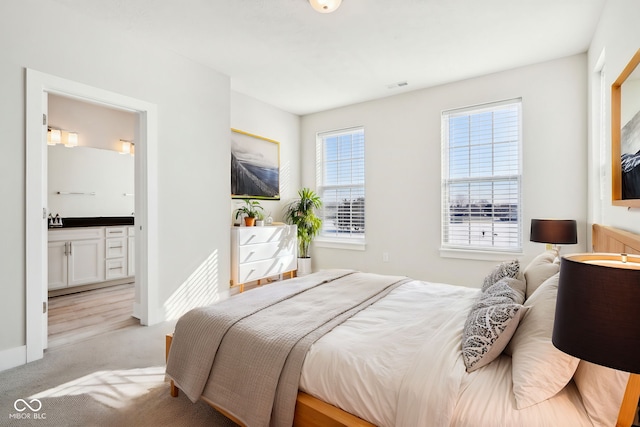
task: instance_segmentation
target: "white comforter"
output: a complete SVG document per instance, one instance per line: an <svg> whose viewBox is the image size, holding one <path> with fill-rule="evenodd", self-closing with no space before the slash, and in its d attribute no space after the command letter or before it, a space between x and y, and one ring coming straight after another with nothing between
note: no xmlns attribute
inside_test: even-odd
<svg viewBox="0 0 640 427"><path fill-rule="evenodd" d="M423 282L414 280L396 289L386 297L350 319L316 342L307 354L301 376L300 389L327 402L380 426L399 427L434 426L499 426L513 425L526 426L591 425L582 406L579 395L572 383L554 398L524 410L516 410L512 389L511 370L511 357L503 356L489 365L470 374L466 372L461 353L462 330L469 311L481 290L456 286Z"/></svg>

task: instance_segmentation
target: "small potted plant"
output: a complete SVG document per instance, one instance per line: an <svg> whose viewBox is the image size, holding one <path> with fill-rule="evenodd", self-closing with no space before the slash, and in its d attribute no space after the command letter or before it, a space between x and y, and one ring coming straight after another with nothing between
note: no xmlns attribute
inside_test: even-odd
<svg viewBox="0 0 640 427"><path fill-rule="evenodd" d="M264 226L265 224L264 217L264 213L262 212L258 212L255 218L255 226Z"/></svg>
<svg viewBox="0 0 640 427"><path fill-rule="evenodd" d="M261 212L263 209L260 204L257 200L253 200L246 198L248 199L243 199L245 205L237 209L235 217L237 219L241 214L245 214L244 220L246 226L254 226L255 224L256 217L262 214Z"/></svg>
<svg viewBox="0 0 640 427"><path fill-rule="evenodd" d="M301 188L298 193L299 198L286 205L284 217L286 222L297 226L298 249L298 275L302 276L311 272L311 260L309 251L311 242L318 234L322 225L322 220L315 213L315 209L322 207L322 202L319 196L312 190L308 188Z"/></svg>

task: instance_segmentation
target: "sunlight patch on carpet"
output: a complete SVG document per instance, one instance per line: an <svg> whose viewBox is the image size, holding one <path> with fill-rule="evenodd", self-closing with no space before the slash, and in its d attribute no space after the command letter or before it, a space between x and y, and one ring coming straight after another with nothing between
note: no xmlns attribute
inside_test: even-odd
<svg viewBox="0 0 640 427"><path fill-rule="evenodd" d="M165 374L165 366L152 367L124 370L98 371L34 395L30 396L30 399L39 399L83 395L87 395L99 402L111 408L123 408L129 405L133 399L144 395L152 389L164 384Z"/></svg>

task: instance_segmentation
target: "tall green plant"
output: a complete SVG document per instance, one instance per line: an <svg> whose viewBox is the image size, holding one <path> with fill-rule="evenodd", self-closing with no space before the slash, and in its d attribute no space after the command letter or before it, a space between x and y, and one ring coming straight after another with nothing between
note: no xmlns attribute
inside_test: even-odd
<svg viewBox="0 0 640 427"><path fill-rule="evenodd" d="M309 258L309 248L312 241L318 234L322 225L322 220L315 214L314 210L318 209L322 206L322 202L319 196L312 190L308 188L303 188L298 191L298 198L287 205L285 211L284 218L286 222L297 226L297 234L300 258Z"/></svg>

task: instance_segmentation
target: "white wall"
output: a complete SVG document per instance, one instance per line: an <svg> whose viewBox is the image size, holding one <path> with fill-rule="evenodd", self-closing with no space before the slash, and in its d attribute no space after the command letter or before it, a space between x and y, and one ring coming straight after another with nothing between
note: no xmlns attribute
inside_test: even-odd
<svg viewBox="0 0 640 427"><path fill-rule="evenodd" d="M300 119L297 115L285 112L265 103L243 94L231 91L231 127L246 132L280 142L280 201L259 201L267 216L270 212L275 221L282 221L282 211L285 204L297 195L300 184ZM245 203L240 200L234 200L231 211ZM229 224L234 214L231 214Z"/></svg>
<svg viewBox="0 0 640 427"><path fill-rule="evenodd" d="M0 2L0 15L5 18L0 30L0 94L0 127L3 133L3 152L0 160L0 199L2 203L3 219L0 223L0 233L4 242L0 249L0 269L2 273L2 295L0 305L0 352L25 345L25 176L30 172L25 170L25 67L156 104L158 108L158 156L159 282L149 284L158 287L158 300L152 302L168 317L176 315L193 305L222 297L227 293L229 280L229 250L230 170L229 125L230 81L226 76L167 51L148 45L67 9L56 2L45 0L12 0ZM62 22L74 22L72 27L56 24Z"/></svg>
<svg viewBox="0 0 640 427"><path fill-rule="evenodd" d="M84 146L117 151L121 151L120 139L133 141L135 133L137 120L137 114L130 112L111 108L58 95L48 94L48 123L50 127L68 130L78 133L78 146Z"/></svg>
<svg viewBox="0 0 640 427"><path fill-rule="evenodd" d="M408 275L415 278L479 287L495 261L478 261L441 258L439 253L440 239L440 119L442 110L506 99L523 97L523 187L524 251L521 261L525 264L543 249L541 244L528 242L530 218L549 217L577 219L579 227L579 244L564 249L571 251L584 250L586 237L586 185L587 138L586 55L584 54L459 82L302 117L302 184L315 188L315 133L361 125L365 127L366 149L366 231L367 247L363 252L315 247L313 254L314 268L343 267L385 273ZM382 263L382 252L389 252L389 263Z"/></svg>
<svg viewBox="0 0 640 427"><path fill-rule="evenodd" d="M589 143L591 155L589 165L589 221L617 227L640 234L640 209L631 209L611 205L611 85L618 77L631 58L640 47L640 26L637 21L640 14L640 3L636 0L609 0L606 4L588 53L589 105ZM604 58L604 124L600 119L600 77L598 72L598 61L602 54Z"/></svg>

